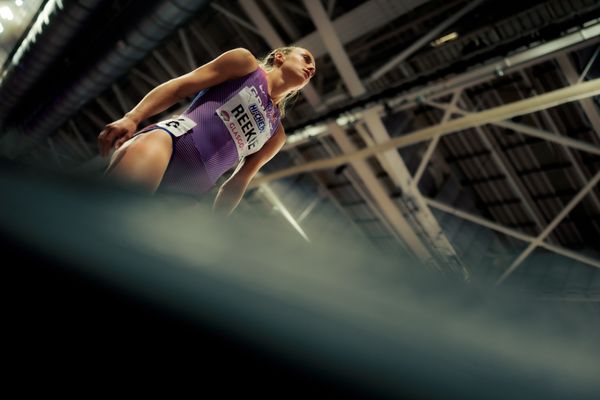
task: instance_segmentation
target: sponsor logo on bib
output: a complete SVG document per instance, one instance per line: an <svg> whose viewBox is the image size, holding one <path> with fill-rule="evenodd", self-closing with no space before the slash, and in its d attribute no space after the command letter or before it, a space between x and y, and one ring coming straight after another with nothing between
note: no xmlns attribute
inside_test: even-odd
<svg viewBox="0 0 600 400"><path fill-rule="evenodd" d="M221 110L220 112L220 116L223 121L228 122L230 120L230 116L228 112L224 110Z"/></svg>
<svg viewBox="0 0 600 400"><path fill-rule="evenodd" d="M265 119L263 115L256 104L252 104L248 107L252 115L258 126L260 134L261 133L263 133L266 125L265 123Z"/></svg>

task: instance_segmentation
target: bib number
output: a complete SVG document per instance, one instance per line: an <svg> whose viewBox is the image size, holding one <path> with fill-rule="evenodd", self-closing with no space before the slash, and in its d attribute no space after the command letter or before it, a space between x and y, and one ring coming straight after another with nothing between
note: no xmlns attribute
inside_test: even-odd
<svg viewBox="0 0 600 400"><path fill-rule="evenodd" d="M222 106L216 110L216 113L223 122L236 146L239 159L258 151L270 137L271 125L260 97L255 87L245 87Z"/></svg>
<svg viewBox="0 0 600 400"><path fill-rule="evenodd" d="M197 124L192 120L184 116L177 116L177 117L159 122L155 125L162 128L167 130L177 137L182 135L194 128Z"/></svg>

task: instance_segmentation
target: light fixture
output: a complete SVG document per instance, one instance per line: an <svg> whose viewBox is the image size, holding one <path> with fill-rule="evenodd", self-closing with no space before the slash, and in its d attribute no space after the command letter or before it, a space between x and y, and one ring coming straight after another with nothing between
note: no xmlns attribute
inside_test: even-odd
<svg viewBox="0 0 600 400"><path fill-rule="evenodd" d="M437 39L431 42L431 46L436 47L438 47L450 41L457 39L459 35L458 34L457 32L452 32Z"/></svg>
<svg viewBox="0 0 600 400"><path fill-rule="evenodd" d="M11 10L8 6L5 6L0 8L0 17L6 20L13 20L14 16Z"/></svg>
<svg viewBox="0 0 600 400"><path fill-rule="evenodd" d="M23 5L23 1L21 0L15 0L16 7L17 6L19 7Z"/></svg>

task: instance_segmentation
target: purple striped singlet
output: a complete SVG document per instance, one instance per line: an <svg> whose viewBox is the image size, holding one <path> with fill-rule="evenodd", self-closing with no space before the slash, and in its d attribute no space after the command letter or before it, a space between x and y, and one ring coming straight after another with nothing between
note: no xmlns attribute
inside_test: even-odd
<svg viewBox="0 0 600 400"><path fill-rule="evenodd" d="M245 153L257 151L269 139L273 136L280 122L279 109L271 101L268 95L268 88L265 71L260 66L257 70L243 77L227 81L215 86L200 91L182 116L191 119L196 125L191 129L180 135L176 135L167 127L154 124L142 130L139 134L158 128L167 131L173 139L173 152L170 161L158 191L199 196L209 191L214 185L219 177L235 166ZM237 104L242 97L249 98L251 103Z"/></svg>

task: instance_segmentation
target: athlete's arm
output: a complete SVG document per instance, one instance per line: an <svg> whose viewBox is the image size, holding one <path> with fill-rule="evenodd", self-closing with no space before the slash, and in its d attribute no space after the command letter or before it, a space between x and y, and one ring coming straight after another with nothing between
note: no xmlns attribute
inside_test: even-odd
<svg viewBox="0 0 600 400"><path fill-rule="evenodd" d="M119 146L131 137L135 132L140 122L167 109L181 100L193 95L203 89L219 84L228 80L238 78L257 70L258 64L252 53L245 49L239 48L224 53L210 62L186 74L163 83L152 90L129 112L122 118L105 126L98 139L99 149L102 156L107 155L113 145Z"/></svg>
<svg viewBox="0 0 600 400"><path fill-rule="evenodd" d="M272 138L270 138L260 150L246 157L240 164L236 170L228 180L222 185L217 194L214 202L213 209L230 215L238 205L242 198L250 182L259 170L279 152L283 146L286 140L286 135L283 127L281 123Z"/></svg>

